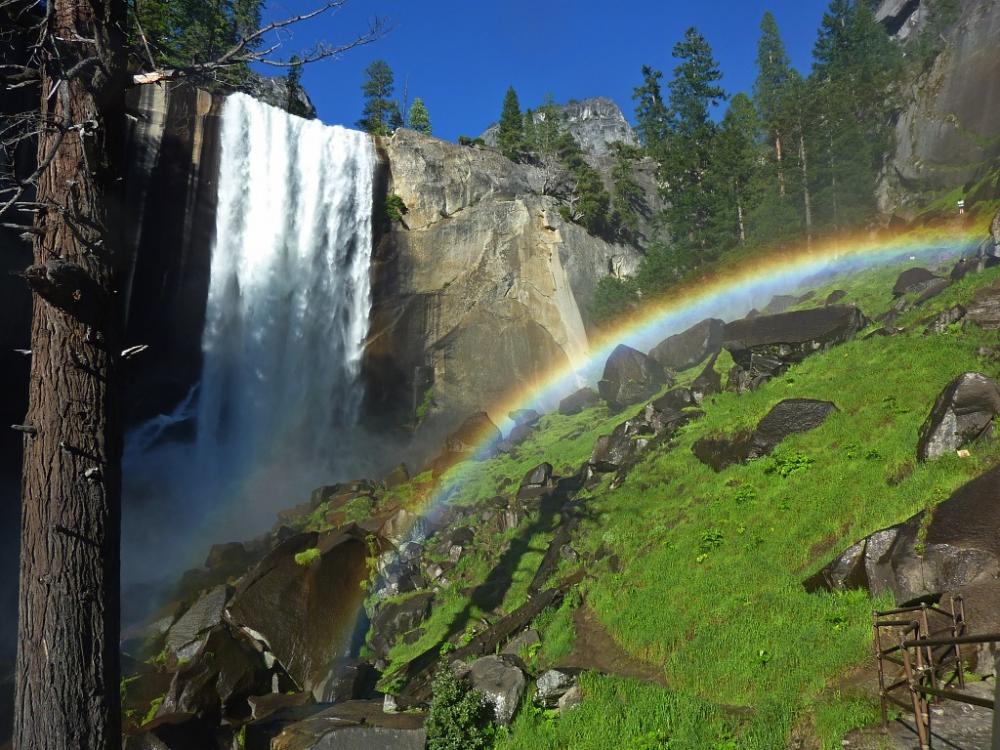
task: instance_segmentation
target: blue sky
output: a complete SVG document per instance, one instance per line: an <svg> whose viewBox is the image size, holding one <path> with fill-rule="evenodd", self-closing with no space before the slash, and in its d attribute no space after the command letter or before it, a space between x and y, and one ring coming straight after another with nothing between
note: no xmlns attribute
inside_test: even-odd
<svg viewBox="0 0 1000 750"><path fill-rule="evenodd" d="M558 101L600 95L613 98L631 121L633 115L632 90L639 82L641 64L651 64L669 74L675 63L669 52L689 26L695 26L706 36L724 73L723 84L728 92L749 91L755 75L754 64L761 15L768 9L775 14L794 66L807 72L818 25L829 0L583 0L353 0L333 17L300 26L285 43L289 54L322 38L339 43L355 35L372 15L387 16L395 27L384 39L336 60L311 65L302 77L323 122L351 125L359 118L363 102L360 90L364 69L373 59L384 58L396 73L398 95L408 79L410 96L421 96L428 105L435 135L452 140L461 134L477 135L497 118L507 85L515 86L523 108L537 105L548 92ZM320 0L270 0L269 17L299 12L315 5Z"/></svg>

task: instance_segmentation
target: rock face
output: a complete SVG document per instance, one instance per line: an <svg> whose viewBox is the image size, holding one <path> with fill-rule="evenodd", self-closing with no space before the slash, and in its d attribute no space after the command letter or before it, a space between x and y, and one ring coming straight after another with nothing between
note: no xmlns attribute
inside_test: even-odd
<svg viewBox="0 0 1000 750"><path fill-rule="evenodd" d="M882 190L882 207L888 211L906 202L908 196L919 195L920 191L938 190L960 186L980 176L982 167L1000 156L997 121L1000 110L1000 56L994 55L996 40L1000 32L1000 6L992 0L962 0L959 22L945 32L946 45L927 73L906 89L908 97L895 125L895 152L891 158ZM922 26L928 12L928 0L884 0L877 15L891 32L903 39L914 35Z"/></svg>
<svg viewBox="0 0 1000 750"><path fill-rule="evenodd" d="M921 428L917 448L917 456L920 461L932 460L957 450L964 445L992 432L993 419L1000 410L1000 388L995 381L979 373L964 373L951 382L938 397L930 413Z"/></svg>
<svg viewBox="0 0 1000 750"><path fill-rule="evenodd" d="M803 310L739 320L728 323L725 328L723 347L729 351L736 363L730 375L730 387L741 391L755 388L768 379L783 372L792 364L799 362L812 353L849 340L866 325L867 321L863 314L853 306L834 305L825 307Z"/></svg>
<svg viewBox="0 0 1000 750"><path fill-rule="evenodd" d="M613 351L606 362L602 378L598 384L598 390L602 398L613 408L619 408L648 399L670 380L658 362L643 353L624 345L619 345Z"/></svg>
<svg viewBox="0 0 1000 750"><path fill-rule="evenodd" d="M428 430L436 424L449 428L459 416L486 404L496 403L513 388L526 385L585 351L587 340L583 316L599 279L609 272L628 275L637 267L639 251L600 240L559 216L557 199L544 194L549 173L541 167L514 164L492 150L460 147L404 129L382 141L389 191L401 198L407 209L403 223L397 222L383 234L375 253L372 323L365 365L371 412L410 415L430 390L436 406L428 420Z"/></svg>
<svg viewBox="0 0 1000 750"><path fill-rule="evenodd" d="M853 545L804 583L807 590L865 588L875 595L890 590L900 604L923 596L945 592L976 582L995 578L1000 572L1000 466L959 488L948 500L931 510L919 513L899 525L878 531ZM929 523L925 518L925 513L932 513Z"/></svg>
<svg viewBox="0 0 1000 750"><path fill-rule="evenodd" d="M649 356L666 368L679 371L694 367L721 350L725 325L724 321L711 318L702 321L680 333L669 337L655 347L649 352Z"/></svg>
<svg viewBox="0 0 1000 750"><path fill-rule="evenodd" d="M588 387L584 387L573 393L561 400L558 406L559 413L563 415L572 415L580 412L587 408L594 406L600 402L600 395L593 389Z"/></svg>
<svg viewBox="0 0 1000 750"><path fill-rule="evenodd" d="M492 706L496 722L504 727L510 724L518 708L526 686L526 679L523 671L517 664L515 658L507 655L481 657L472 663L468 678L473 688L482 692L487 702Z"/></svg>

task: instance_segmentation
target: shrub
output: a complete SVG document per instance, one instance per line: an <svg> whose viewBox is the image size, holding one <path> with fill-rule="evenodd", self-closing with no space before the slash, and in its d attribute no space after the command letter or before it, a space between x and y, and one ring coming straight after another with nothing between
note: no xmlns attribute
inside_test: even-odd
<svg viewBox="0 0 1000 750"><path fill-rule="evenodd" d="M390 194L386 197L385 204L385 212L388 219L394 222L401 221L403 217L408 211L401 197L395 194Z"/></svg>
<svg viewBox="0 0 1000 750"><path fill-rule="evenodd" d="M318 562L320 555L320 550L317 548L310 548L294 554L294 559L297 564L303 566L310 566Z"/></svg>
<svg viewBox="0 0 1000 750"><path fill-rule="evenodd" d="M449 668L441 667L432 682L432 698L426 725L428 750L484 750L492 745L493 733L490 708L486 703L481 692L470 689L459 680Z"/></svg>

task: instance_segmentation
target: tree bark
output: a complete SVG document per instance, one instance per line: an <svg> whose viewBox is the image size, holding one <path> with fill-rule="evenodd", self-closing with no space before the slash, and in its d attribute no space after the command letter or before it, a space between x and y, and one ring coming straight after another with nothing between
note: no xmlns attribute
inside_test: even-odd
<svg viewBox="0 0 1000 750"><path fill-rule="evenodd" d="M32 356L24 449L19 620L14 736L15 750L110 750L120 748L119 661L119 562L122 429L119 410L119 371L122 326L118 292L124 259L121 241L125 74L124 56L125 0L50 0L46 42L42 49L41 115L48 128L38 139L39 164L52 157L38 181L36 201L46 208L35 217L34 264L25 275L33 291Z"/></svg>
<svg viewBox="0 0 1000 750"><path fill-rule="evenodd" d="M776 132L775 137L775 149L777 165L777 172L779 187L779 195L783 198L786 192L785 187L785 182L783 168L783 153L782 140L780 132Z"/></svg>
<svg viewBox="0 0 1000 750"><path fill-rule="evenodd" d="M807 152L805 144L804 133L800 125L799 136L799 152L803 191L804 211L804 215L807 233L807 243L811 245L812 237L812 206L811 195L808 182L808 175Z"/></svg>

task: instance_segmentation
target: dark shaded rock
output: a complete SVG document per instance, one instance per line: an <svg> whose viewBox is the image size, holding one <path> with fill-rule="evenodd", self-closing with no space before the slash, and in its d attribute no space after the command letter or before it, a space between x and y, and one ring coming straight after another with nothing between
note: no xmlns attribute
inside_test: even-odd
<svg viewBox="0 0 1000 750"><path fill-rule="evenodd" d="M486 412L478 412L465 419L459 427L445 439L445 451L449 453L472 453L478 450L481 446L499 441L502 435L499 429L490 419Z"/></svg>
<svg viewBox="0 0 1000 750"><path fill-rule="evenodd" d="M492 706L496 722L505 727L511 723L518 708L526 686L526 678L517 659L507 654L497 656L485 656L472 663L469 673L469 681L473 688L482 692L487 703Z"/></svg>
<svg viewBox="0 0 1000 750"><path fill-rule="evenodd" d="M397 638L418 627L430 614L434 596L433 592L421 592L400 601L389 601L379 607L372 620L370 645L374 653L380 658L384 659Z"/></svg>
<svg viewBox="0 0 1000 750"><path fill-rule="evenodd" d="M798 303L798 298L793 295L774 295L762 311L766 315L781 313L786 311L793 306Z"/></svg>
<svg viewBox="0 0 1000 750"><path fill-rule="evenodd" d="M688 369L702 363L707 357L717 354L721 349L725 324L722 320L711 318L702 321L682 332L668 337L649 352L649 356L655 360L664 368L680 371Z"/></svg>
<svg viewBox="0 0 1000 750"><path fill-rule="evenodd" d="M251 708L251 719L259 720L290 708L295 708L314 703L313 697L310 693L296 692L290 693L270 693L263 695L249 697L248 702Z"/></svg>
<svg viewBox="0 0 1000 750"><path fill-rule="evenodd" d="M748 458L752 459L770 454L778 444L790 435L808 431L820 426L837 407L831 402L811 399L788 399L776 404L759 423L753 434L750 444Z"/></svg>
<svg viewBox="0 0 1000 750"><path fill-rule="evenodd" d="M967 312L966 319L971 322L986 330L995 330L1000 329L1000 283L975 290L972 301L967 304Z"/></svg>
<svg viewBox="0 0 1000 750"><path fill-rule="evenodd" d="M497 451L501 453L509 453L513 451L530 437L535 428L533 424L526 423L516 425L504 439L497 444Z"/></svg>
<svg viewBox="0 0 1000 750"><path fill-rule="evenodd" d="M611 407L618 408L645 400L651 397L666 383L672 382L658 362L641 352L625 345L618 345L607 360L601 381L597 385L601 396Z"/></svg>
<svg viewBox="0 0 1000 750"><path fill-rule="evenodd" d="M751 320L761 316L761 312L755 308L753 308L744 316L744 320Z"/></svg>
<svg viewBox="0 0 1000 750"><path fill-rule="evenodd" d="M522 653L527 652L541 644L540 636L537 630L529 628L517 635L509 641L503 649L501 653L518 656Z"/></svg>
<svg viewBox="0 0 1000 750"><path fill-rule="evenodd" d="M697 458L718 473L727 467L745 462L749 455L752 433L746 432L729 437L723 436L707 436L696 441L692 446L692 451Z"/></svg>
<svg viewBox="0 0 1000 750"><path fill-rule="evenodd" d="M530 426L534 425L541 419L541 415L534 409L521 409L510 412L508 416L514 422L516 426Z"/></svg>
<svg viewBox="0 0 1000 750"><path fill-rule="evenodd" d="M351 700L373 698L380 673L368 662L355 659L347 662L339 667L332 680L328 683L326 692L323 698L325 702L340 703Z"/></svg>
<svg viewBox="0 0 1000 750"><path fill-rule="evenodd" d="M229 609L233 621L260 634L273 652L301 689L320 693L333 663L345 647L363 598L361 583L368 575L366 563L368 549L362 537L363 531L320 535L313 533L296 535L281 543L244 577L231 601Z"/></svg>
<svg viewBox="0 0 1000 750"><path fill-rule="evenodd" d="M247 719L250 715L249 696L265 694L271 691L274 672L267 663L261 648L245 634L224 623L212 629L201 648L188 662L181 664L161 705L158 715L191 714L216 722L222 719ZM286 688L291 684L285 679Z"/></svg>
<svg viewBox="0 0 1000 750"><path fill-rule="evenodd" d="M533 698L535 705L547 709L552 709L558 706L561 698L574 687L578 684L580 674L583 670L571 667L564 667L548 670L536 679L536 692Z"/></svg>
<svg viewBox="0 0 1000 750"><path fill-rule="evenodd" d="M207 636L208 632L221 623L228 598L232 592L231 588L225 585L220 585L203 594L170 628L167 633L165 645L169 653L179 659L189 659L199 649Z"/></svg>
<svg viewBox="0 0 1000 750"><path fill-rule="evenodd" d="M227 567L245 565L248 563L248 554L246 549L242 543L236 542L213 545L210 550L205 562L205 567Z"/></svg>
<svg viewBox="0 0 1000 750"><path fill-rule="evenodd" d="M381 701L351 701L341 704L336 704L305 719L289 724L282 729L265 750L424 750L426 743L425 716L421 713L384 713Z"/></svg>
<svg viewBox="0 0 1000 750"><path fill-rule="evenodd" d="M578 390L560 401L558 408L559 413L563 415L573 415L597 404L600 402L600 396L594 389L587 387Z"/></svg>
<svg viewBox="0 0 1000 750"><path fill-rule="evenodd" d="M940 278L927 269L919 267L915 267L903 271L898 277L893 287L892 292L894 296L900 296L921 291L927 287L930 283Z"/></svg>
<svg viewBox="0 0 1000 750"><path fill-rule="evenodd" d="M929 415L921 427L917 449L917 458L921 461L931 460L957 450L962 446L992 432L992 420L1000 410L1000 388L995 381L979 373L964 373L951 382L938 397Z"/></svg>
<svg viewBox="0 0 1000 750"><path fill-rule="evenodd" d="M918 306L938 295L950 286L950 279L938 278L927 283L919 293L914 301L914 306Z"/></svg>
<svg viewBox="0 0 1000 750"><path fill-rule="evenodd" d="M927 323L923 333L924 335L939 334L944 332L949 326L962 320L966 314L966 309L961 305L955 305L955 306L940 313Z"/></svg>
<svg viewBox="0 0 1000 750"><path fill-rule="evenodd" d="M709 361L702 372L695 378L690 387L696 401L700 404L706 396L716 394L722 392L722 375L715 370L715 366L718 356L716 353Z"/></svg>
<svg viewBox="0 0 1000 750"><path fill-rule="evenodd" d="M124 750L210 750L222 750L226 747L222 733L211 721L189 714L173 714L159 717L144 726L141 732L126 738L123 746Z"/></svg>
<svg viewBox="0 0 1000 750"><path fill-rule="evenodd" d="M874 596L890 590L899 604L995 578L1000 574L1000 466L958 488L951 497L931 510L921 512L899 525L878 531L852 546L804 583L808 590L853 588L867 588ZM929 522L924 516L931 513Z"/></svg>
<svg viewBox="0 0 1000 750"><path fill-rule="evenodd" d="M827 306L834 305L846 297L848 293L844 290L833 290L826 298L824 304Z"/></svg>
<svg viewBox="0 0 1000 750"><path fill-rule="evenodd" d="M652 429L641 417L627 421L617 426L612 434L599 437L595 443L589 463L599 472L613 472L630 464L634 456L646 448L654 437Z"/></svg>
<svg viewBox="0 0 1000 750"><path fill-rule="evenodd" d="M553 477L553 466L547 462L539 465L529 471L522 480L516 497L520 500L536 498L550 491L556 486Z"/></svg>
<svg viewBox="0 0 1000 750"><path fill-rule="evenodd" d="M391 489L406 483L410 481L410 473L406 463L400 463L385 477L384 482L387 489Z"/></svg>

